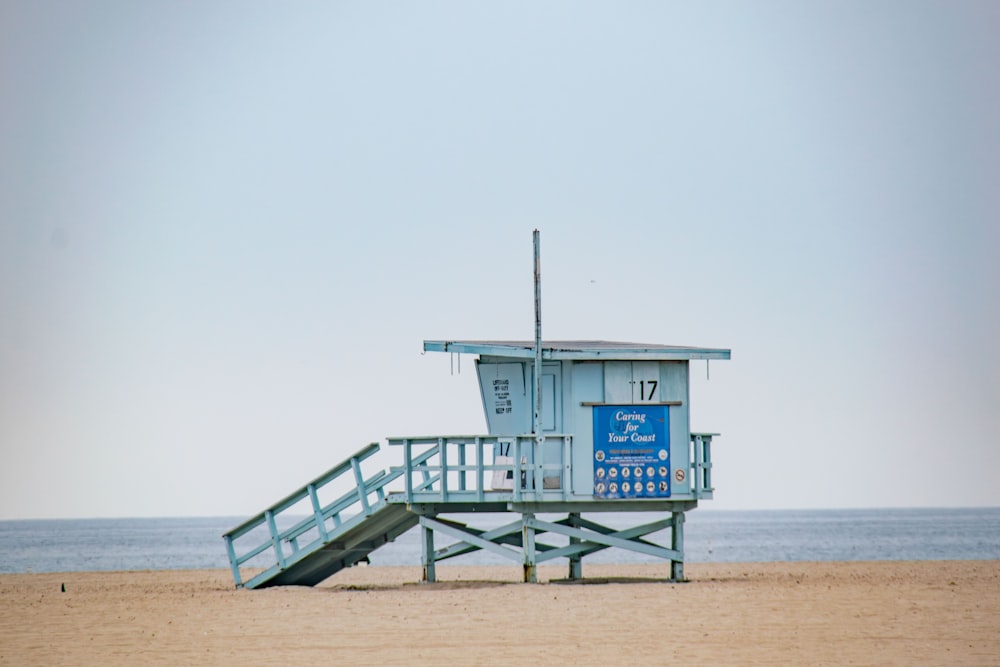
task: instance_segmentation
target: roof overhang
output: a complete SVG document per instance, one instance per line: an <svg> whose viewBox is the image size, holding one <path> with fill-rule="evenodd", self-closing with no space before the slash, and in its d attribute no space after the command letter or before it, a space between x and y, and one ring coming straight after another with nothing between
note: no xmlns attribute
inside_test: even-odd
<svg viewBox="0 0 1000 667"><path fill-rule="evenodd" d="M542 341L542 359L547 360L673 360L712 359L729 360L732 352L728 349L678 346L608 341ZM476 340L466 341L424 340L424 351L444 352L527 359L534 358L534 341L490 341Z"/></svg>

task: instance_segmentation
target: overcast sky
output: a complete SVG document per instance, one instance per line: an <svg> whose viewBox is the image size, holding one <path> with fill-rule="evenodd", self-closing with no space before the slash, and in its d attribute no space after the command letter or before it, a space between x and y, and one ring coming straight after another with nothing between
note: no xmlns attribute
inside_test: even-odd
<svg viewBox="0 0 1000 667"><path fill-rule="evenodd" d="M693 364L692 427L723 433L714 448L717 509L1000 505L1000 2L893 0L830 2L177 2L4 0L0 16L0 518L243 515L258 511L366 444L389 436L486 432L471 358L452 376L448 355L420 353L424 338L532 338L531 229L541 229L544 336L731 347L732 361Z"/></svg>

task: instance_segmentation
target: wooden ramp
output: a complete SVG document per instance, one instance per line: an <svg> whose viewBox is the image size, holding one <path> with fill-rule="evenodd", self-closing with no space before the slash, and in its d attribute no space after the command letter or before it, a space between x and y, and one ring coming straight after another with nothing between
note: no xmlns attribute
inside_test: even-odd
<svg viewBox="0 0 1000 667"><path fill-rule="evenodd" d="M405 506L396 504L382 504L367 517L330 537L330 541L324 544L317 544L310 551L301 550L298 558L286 560L285 568L266 572L264 576L259 575L246 584L248 588L260 588L279 585L316 585L342 569L352 566L368 556L372 551L393 540L417 524L418 516L406 510Z"/></svg>
<svg viewBox="0 0 1000 667"><path fill-rule="evenodd" d="M386 503L384 487L402 474L399 470L387 472L381 470L366 478L362 471L362 462L379 450L378 443L373 443L265 510L223 534L236 587L257 588L279 585L315 585L342 569L356 564L377 548L391 541L417 524L418 517L407 510L406 505ZM324 498L342 477L354 488L341 495L328 500Z"/></svg>

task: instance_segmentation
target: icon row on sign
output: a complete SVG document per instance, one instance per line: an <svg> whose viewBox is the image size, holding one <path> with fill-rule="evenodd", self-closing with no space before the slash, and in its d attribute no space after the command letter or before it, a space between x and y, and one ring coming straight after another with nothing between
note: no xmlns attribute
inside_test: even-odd
<svg viewBox="0 0 1000 667"><path fill-rule="evenodd" d="M632 478L639 479L646 477L652 478L657 475L662 478L668 477L669 471L666 466L660 466L657 468L650 466L644 468L640 466L632 467L627 466L621 467L613 466L615 467L598 467L595 472L596 478L601 479L607 477L611 479L615 479L619 477L626 479Z"/></svg>
<svg viewBox="0 0 1000 667"><path fill-rule="evenodd" d="M602 482L595 483L595 494L600 495L621 493L626 494L634 493L641 495L644 491L649 494L655 494L658 490L661 494L668 492L668 483L665 479L658 482L648 481L644 486L641 482L631 483L626 481L619 484L615 482L606 483Z"/></svg>

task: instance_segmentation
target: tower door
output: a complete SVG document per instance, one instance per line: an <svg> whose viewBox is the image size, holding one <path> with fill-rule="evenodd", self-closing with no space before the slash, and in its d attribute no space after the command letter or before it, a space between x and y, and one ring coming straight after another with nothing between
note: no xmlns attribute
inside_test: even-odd
<svg viewBox="0 0 1000 667"><path fill-rule="evenodd" d="M660 364L656 361L609 361L604 363L604 403L628 405L647 403L659 403L661 394L660 389Z"/></svg>
<svg viewBox="0 0 1000 667"><path fill-rule="evenodd" d="M540 420L542 432L560 433L562 429L562 407L561 376L560 363L548 364L543 363L542 367L541 386L542 395Z"/></svg>

